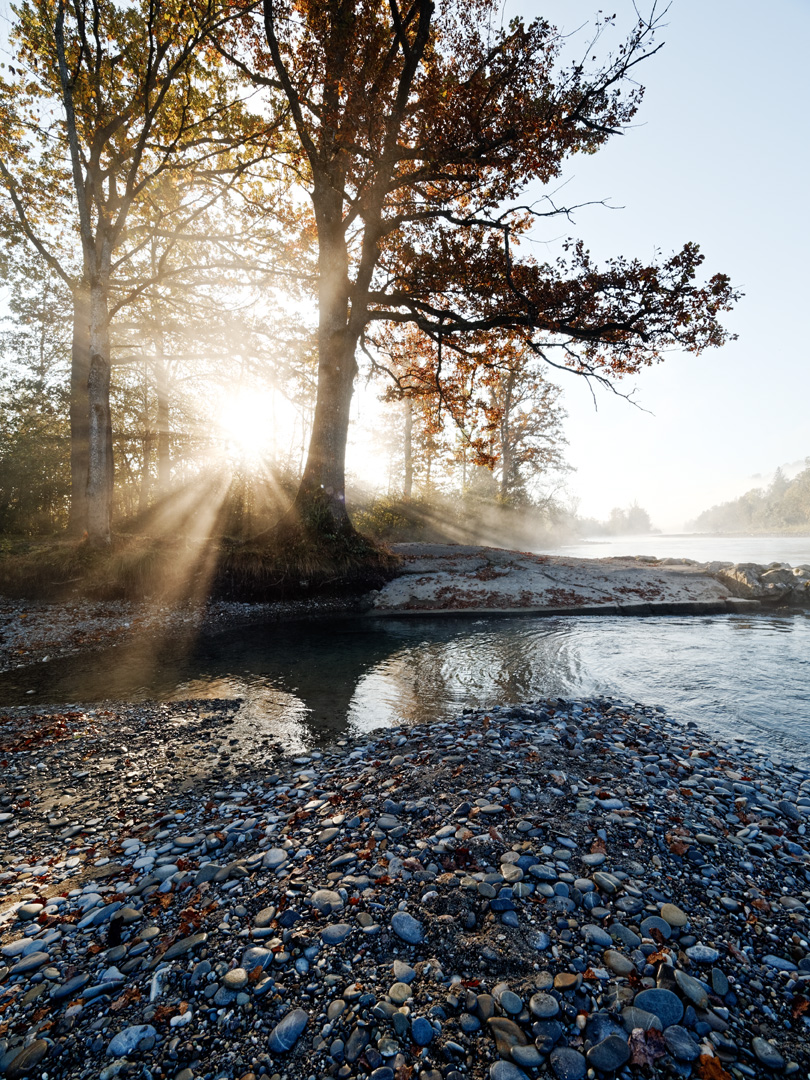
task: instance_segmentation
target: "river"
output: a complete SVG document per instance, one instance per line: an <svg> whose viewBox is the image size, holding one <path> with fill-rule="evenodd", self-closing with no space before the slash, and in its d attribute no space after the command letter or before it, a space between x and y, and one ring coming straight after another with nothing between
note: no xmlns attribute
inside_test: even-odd
<svg viewBox="0 0 810 1080"><path fill-rule="evenodd" d="M445 617L438 619L348 619L314 623L270 624L233 630L197 641L155 641L43 663L0 674L0 705L159 699L241 698L238 725L244 737L278 736L290 750L395 723L429 723L432 718L453 716L465 707L505 705L544 697L602 694L663 706L672 717L726 738L742 737L774 759L790 759L810 767L810 615L802 614L695 617Z"/></svg>
<svg viewBox="0 0 810 1080"><path fill-rule="evenodd" d="M621 537L597 537L554 548L537 548L538 553L560 555L581 558L601 558L632 555L651 556L659 558L685 558L703 562L717 561L748 562L767 565L772 562L786 562L793 566L804 564L810 565L810 536L732 536L728 537L696 534L655 534Z"/></svg>

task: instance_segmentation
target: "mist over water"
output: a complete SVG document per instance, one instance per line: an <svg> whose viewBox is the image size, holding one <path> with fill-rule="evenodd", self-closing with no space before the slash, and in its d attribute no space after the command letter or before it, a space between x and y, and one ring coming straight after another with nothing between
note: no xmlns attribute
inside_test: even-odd
<svg viewBox="0 0 810 1080"><path fill-rule="evenodd" d="M769 755L810 765L810 615L622 618L618 617L363 619L262 626L232 630L200 642L159 643L60 660L0 674L0 701L3 705L128 700L242 699L233 734L250 743L271 736L291 750L395 724L426 724L456 715L464 708L492 707L557 696L604 695L662 706L677 721L693 720L703 729L727 739L741 736Z"/></svg>
<svg viewBox="0 0 810 1080"><path fill-rule="evenodd" d="M603 558L623 556L643 556L659 558L686 558L701 562L721 561L737 563L748 562L766 565L772 562L786 562L792 567L810 563L810 536L710 536L698 534L668 534L655 533L643 535L593 538L553 547L537 548L537 552L581 558Z"/></svg>

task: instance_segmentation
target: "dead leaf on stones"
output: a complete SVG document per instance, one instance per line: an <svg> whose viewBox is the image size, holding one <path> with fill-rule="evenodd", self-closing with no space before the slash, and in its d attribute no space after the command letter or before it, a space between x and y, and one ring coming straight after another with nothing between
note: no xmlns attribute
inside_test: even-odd
<svg viewBox="0 0 810 1080"><path fill-rule="evenodd" d="M712 1056L704 1054L700 1056L696 1071L701 1080L731 1080L731 1076L722 1066L718 1059Z"/></svg>
<svg viewBox="0 0 810 1080"><path fill-rule="evenodd" d="M666 1046L663 1034L655 1029L645 1030L641 1028L634 1028L628 1042L630 1053L630 1064L645 1070L653 1070L655 1061L666 1054Z"/></svg>

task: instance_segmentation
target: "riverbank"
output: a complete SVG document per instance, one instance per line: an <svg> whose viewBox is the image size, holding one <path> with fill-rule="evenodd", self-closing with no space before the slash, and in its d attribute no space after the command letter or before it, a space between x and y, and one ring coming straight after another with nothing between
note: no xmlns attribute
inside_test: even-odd
<svg viewBox="0 0 810 1080"><path fill-rule="evenodd" d="M0 1074L70 1080L121 1077L368 1077L374 1080L524 1080L549 1071L560 1080L643 1073L710 1078L803 1074L810 1067L808 903L810 899L810 778L796 769L774 769L740 742L722 746L654 709L583 699L468 714L452 722L400 729L324 747L291 759L273 742L242 744L230 734L235 702L195 702L39 713L14 709L0 723Z"/></svg>
<svg viewBox="0 0 810 1080"><path fill-rule="evenodd" d="M257 623L357 614L400 616L515 613L545 615L683 615L806 609L810 604L810 569L723 563L699 564L689 560L638 558L578 559L560 556L538 555L481 546L404 544L394 546L400 566L396 577L378 590L351 596L325 596L281 602L247 603L228 601L157 603L120 600L96 601L78 598L65 602L32 601L0 597L0 671L146 638L213 633Z"/></svg>

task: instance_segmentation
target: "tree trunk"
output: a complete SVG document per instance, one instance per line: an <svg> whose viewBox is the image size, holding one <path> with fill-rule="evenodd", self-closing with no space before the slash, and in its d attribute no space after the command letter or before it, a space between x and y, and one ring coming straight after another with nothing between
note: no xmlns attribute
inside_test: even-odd
<svg viewBox="0 0 810 1080"><path fill-rule="evenodd" d="M87 525L88 539L93 546L104 546L110 543L111 510L114 469L111 425L110 396L109 321L106 287L95 281L91 287L90 320L90 350L87 400L89 415L87 494Z"/></svg>
<svg viewBox="0 0 810 1080"><path fill-rule="evenodd" d="M88 530L87 491L89 460L89 436L88 385L90 361L90 302L89 289L86 282L82 282L73 291L73 326L69 408L70 426L71 492L68 531L71 536L80 537Z"/></svg>
<svg viewBox="0 0 810 1080"><path fill-rule="evenodd" d="M413 473L412 437L413 423L413 404L411 398L405 398L404 457L404 485L403 494L406 500L412 499Z"/></svg>
<svg viewBox="0 0 810 1080"><path fill-rule="evenodd" d="M158 491L161 496L166 494L170 486L171 466L169 415L169 385L168 372L161 347L155 361L157 408L157 481Z"/></svg>
<svg viewBox="0 0 810 1080"><path fill-rule="evenodd" d="M342 227L340 195L331 191L316 198L316 214L319 232L319 311L318 347L319 363L315 409L307 459L299 489L288 517L297 528L311 535L352 535L354 531L345 506L345 458L354 381L358 369L355 357L358 335L351 332L348 325L349 307L348 255Z"/></svg>
<svg viewBox="0 0 810 1080"><path fill-rule="evenodd" d="M345 458L354 381L357 370L353 342L348 343L339 335L320 358L316 404L306 463L300 485L291 512L305 532L336 534L354 531L345 506Z"/></svg>
<svg viewBox="0 0 810 1080"><path fill-rule="evenodd" d="M515 378L515 373L510 369L504 389L502 414L499 426L501 459L501 473L500 496L502 502L507 503L509 496L512 464L511 453L511 420L512 400Z"/></svg>

